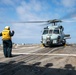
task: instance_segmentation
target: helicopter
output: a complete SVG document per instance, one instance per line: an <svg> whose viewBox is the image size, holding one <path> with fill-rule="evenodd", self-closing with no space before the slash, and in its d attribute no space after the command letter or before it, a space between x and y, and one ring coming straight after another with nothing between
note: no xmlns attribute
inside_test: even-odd
<svg viewBox="0 0 76 75"><path fill-rule="evenodd" d="M66 43L66 39L70 39L70 34L64 34L64 27L61 25L56 24L63 21L57 19L53 19L53 20L46 21L51 24L53 25L46 26L43 30L42 37L41 38L41 42L44 47L48 46L57 45L61 45L59 44L65 45Z"/></svg>

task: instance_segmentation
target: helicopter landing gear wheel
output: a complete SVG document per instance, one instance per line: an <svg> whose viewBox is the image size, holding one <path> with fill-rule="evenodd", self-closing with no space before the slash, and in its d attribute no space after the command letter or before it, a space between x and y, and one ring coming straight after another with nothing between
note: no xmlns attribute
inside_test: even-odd
<svg viewBox="0 0 76 75"><path fill-rule="evenodd" d="M64 41L62 43L63 47L66 43L66 40L64 38Z"/></svg>

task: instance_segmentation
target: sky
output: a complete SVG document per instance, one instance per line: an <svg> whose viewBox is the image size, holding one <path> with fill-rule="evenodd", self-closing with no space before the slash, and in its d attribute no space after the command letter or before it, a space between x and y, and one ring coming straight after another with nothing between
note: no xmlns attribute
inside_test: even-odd
<svg viewBox="0 0 76 75"><path fill-rule="evenodd" d="M14 30L15 31L15 35L12 38L13 43L23 43L27 44L31 43L29 44L33 43L38 44L36 43L41 43L40 40L41 42L41 37L43 29L45 26L41 23L6 23L9 22L18 22L33 21L45 21L55 19L60 19L64 21L60 24L63 25L64 29L64 33L66 34L70 34L71 35L71 39L67 40L67 42L72 43L76 43L76 3L75 5L76 1L76 0L0 0L0 32L4 29L5 26L10 26L11 30ZM0 39L0 43L2 43L1 38ZM1 23L2 22L7 22L5 23Z"/></svg>

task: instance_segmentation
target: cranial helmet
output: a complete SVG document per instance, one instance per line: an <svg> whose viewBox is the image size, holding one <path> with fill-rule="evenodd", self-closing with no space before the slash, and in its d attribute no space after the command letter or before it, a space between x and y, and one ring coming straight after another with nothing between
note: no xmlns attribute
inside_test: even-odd
<svg viewBox="0 0 76 75"><path fill-rule="evenodd" d="M10 27L8 26L6 26L5 29L10 30Z"/></svg>

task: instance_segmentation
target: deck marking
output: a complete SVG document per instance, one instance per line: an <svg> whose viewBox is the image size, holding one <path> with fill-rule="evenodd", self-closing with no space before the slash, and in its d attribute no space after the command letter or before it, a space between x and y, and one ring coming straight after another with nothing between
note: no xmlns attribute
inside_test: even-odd
<svg viewBox="0 0 76 75"><path fill-rule="evenodd" d="M54 56L76 56L76 54L54 54L42 53L12 53L15 54L20 54L31 55L43 55Z"/></svg>

